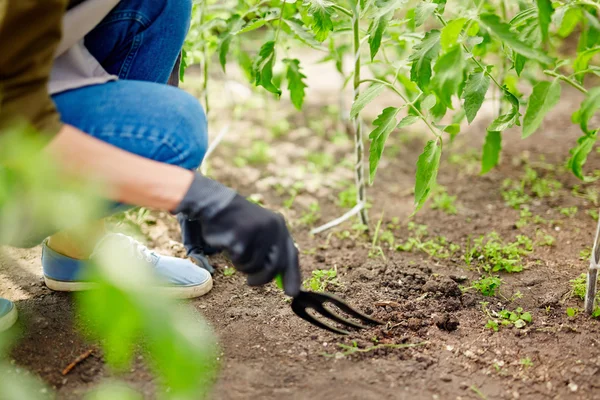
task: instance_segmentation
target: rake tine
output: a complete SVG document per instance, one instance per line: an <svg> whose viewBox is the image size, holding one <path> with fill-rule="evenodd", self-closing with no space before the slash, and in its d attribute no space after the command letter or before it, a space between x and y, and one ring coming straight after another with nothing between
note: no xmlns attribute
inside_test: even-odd
<svg viewBox="0 0 600 400"><path fill-rule="evenodd" d="M351 316L365 322L377 325L382 325L382 322L374 319L353 308L344 302L334 296L323 293L319 294L324 297L330 302Z"/></svg>
<svg viewBox="0 0 600 400"><path fill-rule="evenodd" d="M332 332L343 335L348 335L349 333L348 331L342 330L330 325L323 322L315 318L307 312L303 305L299 305L292 302L292 309L295 314L299 317L303 319L313 325Z"/></svg>
<svg viewBox="0 0 600 400"><path fill-rule="evenodd" d="M326 318L330 319L343 325L351 327L358 329L366 329L367 327L350 320L348 320L334 313L326 308L321 304L314 306L313 309Z"/></svg>

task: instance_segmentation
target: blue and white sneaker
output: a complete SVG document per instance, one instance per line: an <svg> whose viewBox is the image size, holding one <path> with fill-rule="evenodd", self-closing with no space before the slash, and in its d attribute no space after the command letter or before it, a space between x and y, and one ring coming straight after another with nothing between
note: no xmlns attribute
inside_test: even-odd
<svg viewBox="0 0 600 400"><path fill-rule="evenodd" d="M18 315L16 307L13 302L9 300L4 298L0 298L0 332L6 331L12 327L15 323L17 321Z"/></svg>
<svg viewBox="0 0 600 400"><path fill-rule="evenodd" d="M150 250L145 246L131 237L118 233L109 233L97 245L96 249L105 245L116 246L124 251L128 251L136 257L146 263L165 284L167 293L172 297L180 299L189 299L203 296L212 289L213 281L210 273L188 260L158 254ZM42 252L42 264L46 286L52 290L70 292L92 289L94 284L81 278L85 265L85 261L74 259L58 253L51 249L44 242Z"/></svg>

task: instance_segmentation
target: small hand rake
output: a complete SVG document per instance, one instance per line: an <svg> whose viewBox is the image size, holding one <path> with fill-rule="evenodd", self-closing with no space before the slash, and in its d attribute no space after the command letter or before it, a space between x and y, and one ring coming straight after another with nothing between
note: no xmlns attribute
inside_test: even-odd
<svg viewBox="0 0 600 400"><path fill-rule="evenodd" d="M350 316L368 324L381 325L382 323L356 310L338 298L328 293L320 293L301 290L298 295L293 298L291 306L293 311L297 316L318 327L335 333L344 335L349 334L349 332L326 323L309 314L307 310L312 309L317 313L326 318L349 328L364 329L368 327L347 319L327 309L324 305L327 303L331 303Z"/></svg>

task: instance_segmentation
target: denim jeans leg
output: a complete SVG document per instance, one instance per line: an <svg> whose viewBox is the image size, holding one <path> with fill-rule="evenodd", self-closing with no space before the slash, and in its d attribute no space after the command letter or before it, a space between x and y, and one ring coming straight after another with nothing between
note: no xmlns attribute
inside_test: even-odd
<svg viewBox="0 0 600 400"><path fill-rule="evenodd" d="M121 79L140 80L162 83L166 83L178 57L190 25L192 0L122 0L102 22L85 37L85 45L91 53L109 73L116 75Z"/></svg>

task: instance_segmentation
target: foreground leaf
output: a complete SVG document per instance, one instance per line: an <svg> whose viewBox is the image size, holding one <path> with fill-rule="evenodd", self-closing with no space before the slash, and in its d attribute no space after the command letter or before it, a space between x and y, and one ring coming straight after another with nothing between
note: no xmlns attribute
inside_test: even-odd
<svg viewBox="0 0 600 400"><path fill-rule="evenodd" d="M437 175L439 168L442 149L441 139L436 140L430 140L426 145L423 152L419 157L417 164L415 191L415 213L423 206L436 182Z"/></svg>
<svg viewBox="0 0 600 400"><path fill-rule="evenodd" d="M458 44L458 40L461 33L467 21L467 18L459 18L449 22L441 31L440 41L441 45L442 51L447 52L451 48Z"/></svg>
<svg viewBox="0 0 600 400"><path fill-rule="evenodd" d="M310 6L308 12L313 18L313 23L311 27L315 35L317 41L321 42L325 40L334 27L331 19L332 7L333 3L326 0L310 0L309 2Z"/></svg>
<svg viewBox="0 0 600 400"><path fill-rule="evenodd" d="M293 19L284 19L284 21L297 38L302 42L313 48L317 49L321 49L323 48L320 42L316 40L312 33L309 31L297 21Z"/></svg>
<svg viewBox="0 0 600 400"><path fill-rule="evenodd" d="M434 68L435 73L433 85L439 98L447 108L452 108L452 95L459 94L459 90L464 80L464 71L466 64L463 54L463 49L459 46L455 46L449 52L439 57Z"/></svg>
<svg viewBox="0 0 600 400"><path fill-rule="evenodd" d="M229 52L230 44L234 37L244 25L244 22L239 15L235 14L227 20L227 25L226 30L220 40L217 51L218 51L220 64L224 72L226 71L227 56Z"/></svg>
<svg viewBox="0 0 600 400"><path fill-rule="evenodd" d="M488 92L491 80L482 70L478 72L473 72L469 77L467 81L463 92L464 106L466 116L469 124L471 124L475 118L484 102L486 94Z"/></svg>
<svg viewBox="0 0 600 400"><path fill-rule="evenodd" d="M434 3L421 2L415 9L415 26L419 26L423 25L428 18L432 16L438 5Z"/></svg>
<svg viewBox="0 0 600 400"><path fill-rule="evenodd" d="M485 174L495 167L499 163L499 159L501 150L501 140L502 142L501 132L495 131L488 131L486 137L483 149L482 157L481 174Z"/></svg>
<svg viewBox="0 0 600 400"><path fill-rule="evenodd" d="M370 183L372 184L381 158L385 147L385 144L391 132L396 128L397 124L396 116L401 109L393 107L388 107L383 110L373 123L375 129L370 133L369 137L371 141L369 161L370 171Z"/></svg>
<svg viewBox="0 0 600 400"><path fill-rule="evenodd" d="M600 46L582 52L578 54L573 66L575 71L577 73L577 79L579 82L583 82L585 75L584 73L581 73L589 68L589 64L591 60L595 55L600 53Z"/></svg>
<svg viewBox="0 0 600 400"><path fill-rule="evenodd" d="M281 90L273 84L272 80L273 76L273 68L275 57L275 41L267 41L261 48L257 59L254 66L255 72L255 85L264 87L268 91L281 96Z"/></svg>
<svg viewBox="0 0 600 400"><path fill-rule="evenodd" d="M551 64L553 59L540 50L531 47L519 40L515 33L510 30L510 25L502 22L498 16L494 14L482 14L480 17L480 22L485 26L506 45L510 47L515 52L527 58L535 60L543 64Z"/></svg>
<svg viewBox="0 0 600 400"><path fill-rule="evenodd" d="M568 162L568 166L575 176L582 180L587 181L594 180L589 178L586 178L583 172L583 167L587 160L588 155L592 150L596 142L597 138L597 131L592 135L585 135L579 138L576 147L570 150L571 155L572 155Z"/></svg>
<svg viewBox="0 0 600 400"><path fill-rule="evenodd" d="M411 80L417 84L422 90L426 90L431 80L432 72L431 64L433 60L438 54L440 50L440 31L436 30L433 30L428 32L419 44L415 46L415 50L408 60L412 62L411 71Z"/></svg>
<svg viewBox="0 0 600 400"><path fill-rule="evenodd" d="M553 6L551 0L536 0L537 4L538 12L538 20L540 29L542 36L544 42L548 41L549 27L552 19L552 15L554 11Z"/></svg>
<svg viewBox="0 0 600 400"><path fill-rule="evenodd" d="M516 125L518 126L521 124L519 119L521 115L519 111L520 104L517 98L505 86L503 89L504 99L510 103L511 107L507 113L500 116L495 120L492 123L488 128L488 131L495 131L502 132Z"/></svg>
<svg viewBox="0 0 600 400"><path fill-rule="evenodd" d="M299 110L301 110L304 101L305 95L305 90L307 86L303 80L307 78L300 70L300 63L298 59L284 59L283 62L288 66L286 75L288 82L288 88L290 92L291 101L295 107Z"/></svg>
<svg viewBox="0 0 600 400"><path fill-rule="evenodd" d="M354 102L351 108L350 115L351 118L356 118L360 111L383 91L384 85L380 83L375 83L364 91L360 93L358 97Z"/></svg>
<svg viewBox="0 0 600 400"><path fill-rule="evenodd" d="M383 15L380 17L373 20L369 28L369 33L368 44L369 42L371 60L373 61L380 48L383 35L388 25L389 20L391 16L390 14L386 15Z"/></svg>
<svg viewBox="0 0 600 400"><path fill-rule="evenodd" d="M600 86L592 89L587 93L586 98L582 103L581 107L578 111L574 113L572 119L574 123L579 123L584 133L591 133L588 125L590 121L598 109L600 109Z"/></svg>
<svg viewBox="0 0 600 400"><path fill-rule="evenodd" d="M523 130L522 137L526 138L533 134L540 126L546 115L559 103L561 92L561 87L558 80L554 80L553 82L543 81L539 83L534 87L523 122Z"/></svg>

